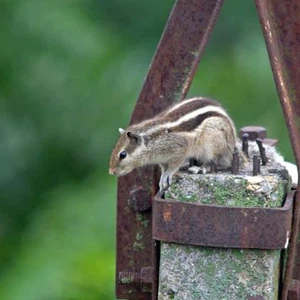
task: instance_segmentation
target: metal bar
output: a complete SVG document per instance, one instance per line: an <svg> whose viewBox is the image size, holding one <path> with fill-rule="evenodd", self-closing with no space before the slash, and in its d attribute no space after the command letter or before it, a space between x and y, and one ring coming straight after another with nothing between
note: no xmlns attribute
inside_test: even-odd
<svg viewBox="0 0 300 300"><path fill-rule="evenodd" d="M266 42L272 69L277 89L280 99L288 129L299 173L300 161L300 66L300 0L256 0L256 4L258 11L261 24ZM292 233L288 256L288 260L284 280L281 297L282 300L286 300L287 298L289 287L293 274L297 276L295 279L299 279L299 270L294 270L294 265L299 266L300 252L297 253L297 238L299 234L300 212L300 204L299 181L298 183L298 194L297 192L294 208Z"/></svg>
<svg viewBox="0 0 300 300"><path fill-rule="evenodd" d="M217 18L223 0L178 0L173 9L154 57L131 119L130 125L151 117L158 113L175 101L179 101L184 98L189 88L199 62ZM156 244L152 242L151 215L150 210L142 211L135 211L134 208L139 201L137 196L133 194L134 190L139 191L139 195L145 195L144 201L149 202L157 191L157 180L153 175L153 168L143 168L120 178L118 182L117 225L117 245L116 292L117 298L136 299L157 299L157 278L153 279L152 294L141 290L137 283L126 279L120 280L118 274L141 274L141 268L147 266L158 266L155 262L151 261L151 257L157 260ZM134 205L130 206L129 197L133 197ZM156 278L157 270L152 270Z"/></svg>
<svg viewBox="0 0 300 300"><path fill-rule="evenodd" d="M231 170L233 174L238 174L239 170L239 163L240 165L239 158L239 153L237 149L235 149L233 154L232 165Z"/></svg>
<svg viewBox="0 0 300 300"><path fill-rule="evenodd" d="M188 91L209 38L224 0L178 0L175 5L171 13L154 57L131 119L131 124L138 122L151 117L165 108L175 101L179 101L183 99Z"/></svg>
<svg viewBox="0 0 300 300"><path fill-rule="evenodd" d="M259 159L258 155L253 155L253 176L257 176L260 172L260 157Z"/></svg>
<svg viewBox="0 0 300 300"><path fill-rule="evenodd" d="M211 247L234 248L277 249L282 249L287 248L291 226L294 192L290 192L287 197L284 206L280 208L253 208L229 207L213 205L207 205L196 203L185 203L172 200L161 199L158 195L155 197L153 209L153 234L154 238L168 243L178 243L188 245L193 245Z"/></svg>
<svg viewBox="0 0 300 300"><path fill-rule="evenodd" d="M268 160L267 156L266 155L265 149L263 145L263 140L259 139L256 139L256 142L259 148L260 156L262 161L262 165L265 166L267 164Z"/></svg>

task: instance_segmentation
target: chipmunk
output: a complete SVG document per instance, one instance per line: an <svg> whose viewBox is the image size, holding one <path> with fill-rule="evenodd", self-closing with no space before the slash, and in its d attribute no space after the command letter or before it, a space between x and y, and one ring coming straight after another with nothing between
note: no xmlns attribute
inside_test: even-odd
<svg viewBox="0 0 300 300"><path fill-rule="evenodd" d="M120 128L119 131L121 135L111 155L109 171L111 175L121 176L126 174L139 167L152 164L158 164L161 169L161 176L159 184L160 192L165 191L171 183L173 174L182 166L187 159L194 158L201 162L205 166L213 163L220 169L226 169L231 166L232 158L237 141L234 123L219 102L208 98L200 98L199 97L182 101L167 109L153 118L130 126L125 130Z"/></svg>

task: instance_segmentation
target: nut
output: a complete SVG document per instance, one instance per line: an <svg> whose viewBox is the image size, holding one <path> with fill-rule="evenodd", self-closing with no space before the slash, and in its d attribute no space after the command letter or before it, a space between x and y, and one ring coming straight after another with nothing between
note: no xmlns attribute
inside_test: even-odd
<svg viewBox="0 0 300 300"><path fill-rule="evenodd" d="M142 212L146 211L151 208L152 203L151 198L151 193L143 188L141 185L140 187L139 187L135 189L130 192L129 203L132 209L133 209L138 212Z"/></svg>

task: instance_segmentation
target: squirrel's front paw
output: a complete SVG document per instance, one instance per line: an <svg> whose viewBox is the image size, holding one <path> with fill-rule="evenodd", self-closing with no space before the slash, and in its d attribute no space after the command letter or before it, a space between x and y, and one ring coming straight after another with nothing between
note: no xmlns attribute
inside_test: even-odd
<svg viewBox="0 0 300 300"><path fill-rule="evenodd" d="M159 186L160 188L160 192L162 192L162 193L166 191L169 187L172 181L172 176L162 176L160 180Z"/></svg>
<svg viewBox="0 0 300 300"><path fill-rule="evenodd" d="M169 187L169 184L166 182L165 182L161 184L160 187L160 192L164 193Z"/></svg>

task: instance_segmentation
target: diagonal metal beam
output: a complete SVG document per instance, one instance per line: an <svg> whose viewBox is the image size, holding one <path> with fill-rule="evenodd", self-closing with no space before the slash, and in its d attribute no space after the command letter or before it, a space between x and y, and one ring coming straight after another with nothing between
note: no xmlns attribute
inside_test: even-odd
<svg viewBox="0 0 300 300"><path fill-rule="evenodd" d="M206 45L224 0L178 0L175 4L168 21L154 57L131 119L131 124L136 123L153 116L175 101L179 101L184 98L189 88ZM151 201L157 190L157 179L154 175L153 168L144 168L119 179L118 183L117 216L117 257L116 292L117 298L130 299L156 299L157 281L152 281L152 293L143 288L143 278L147 277L145 273L151 269L145 269L141 272L141 267L151 267L153 261L153 279L156 274L155 270L157 258L156 253L156 247L153 243L151 225L151 212L147 209L147 205L139 205L138 201L142 200L143 204L148 203L151 207Z"/></svg>
<svg viewBox="0 0 300 300"><path fill-rule="evenodd" d="M266 42L274 78L288 129L299 173L300 161L300 0L256 0L257 7L261 24ZM299 234L300 216L300 200L299 181L294 209L292 233L288 256L288 260L282 290L281 300L286 300L288 296L288 291L292 277L300 281L300 242L297 246L297 238Z"/></svg>
<svg viewBox="0 0 300 300"><path fill-rule="evenodd" d="M213 28L224 0L178 0L174 6L171 13L153 59L147 76L132 115L131 123L135 123L151 117L174 102L182 100L187 93Z"/></svg>

